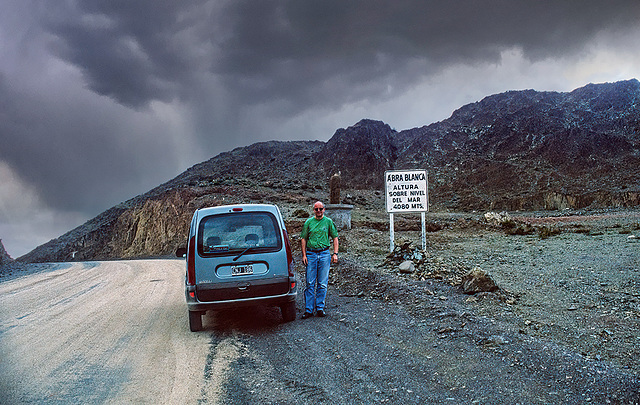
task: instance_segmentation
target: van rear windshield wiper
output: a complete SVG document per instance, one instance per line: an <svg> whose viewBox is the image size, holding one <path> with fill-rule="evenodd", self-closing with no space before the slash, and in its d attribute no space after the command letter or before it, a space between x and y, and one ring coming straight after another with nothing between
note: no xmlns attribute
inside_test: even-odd
<svg viewBox="0 0 640 405"><path fill-rule="evenodd" d="M245 249L235 257L231 260L235 261L237 260L246 253L250 250L254 248L256 246L250 246Z"/></svg>

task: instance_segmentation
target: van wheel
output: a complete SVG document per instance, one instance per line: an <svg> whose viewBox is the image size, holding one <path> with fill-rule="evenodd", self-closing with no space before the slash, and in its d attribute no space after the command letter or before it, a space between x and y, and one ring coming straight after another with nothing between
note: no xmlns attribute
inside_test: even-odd
<svg viewBox="0 0 640 405"><path fill-rule="evenodd" d="M200 312L192 311L188 311L189 317L189 323L190 331L194 332L201 331L202 329L202 313Z"/></svg>
<svg viewBox="0 0 640 405"><path fill-rule="evenodd" d="M296 311L295 302L293 301L288 303L284 304L280 307L284 323L285 322L290 322L296 319Z"/></svg>

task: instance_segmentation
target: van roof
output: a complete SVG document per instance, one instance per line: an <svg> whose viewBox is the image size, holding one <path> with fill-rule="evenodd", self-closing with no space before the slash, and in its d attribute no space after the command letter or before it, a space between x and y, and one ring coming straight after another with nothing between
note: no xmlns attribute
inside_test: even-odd
<svg viewBox="0 0 640 405"><path fill-rule="evenodd" d="M232 205L227 205L204 208L199 209L198 212L202 215L208 215L226 213L230 212L257 211L266 211L274 213L280 212L276 205L272 204L234 204Z"/></svg>

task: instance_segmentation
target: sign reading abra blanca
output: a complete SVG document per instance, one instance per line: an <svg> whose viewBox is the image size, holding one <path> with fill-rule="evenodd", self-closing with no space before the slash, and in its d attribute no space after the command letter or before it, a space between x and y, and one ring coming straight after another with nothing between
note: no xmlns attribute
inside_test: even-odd
<svg viewBox="0 0 640 405"><path fill-rule="evenodd" d="M386 211L390 213L415 212L424 212L428 211L428 198L427 177L426 170L405 170L403 171L385 171L385 178Z"/></svg>

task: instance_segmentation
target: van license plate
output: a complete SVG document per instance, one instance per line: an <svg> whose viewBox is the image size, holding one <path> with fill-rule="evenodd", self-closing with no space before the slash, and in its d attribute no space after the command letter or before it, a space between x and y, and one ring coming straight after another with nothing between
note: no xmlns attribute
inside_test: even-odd
<svg viewBox="0 0 640 405"><path fill-rule="evenodd" d="M250 263L249 265L244 265L232 266L231 269L232 276L244 275L248 275L253 274L253 267Z"/></svg>

